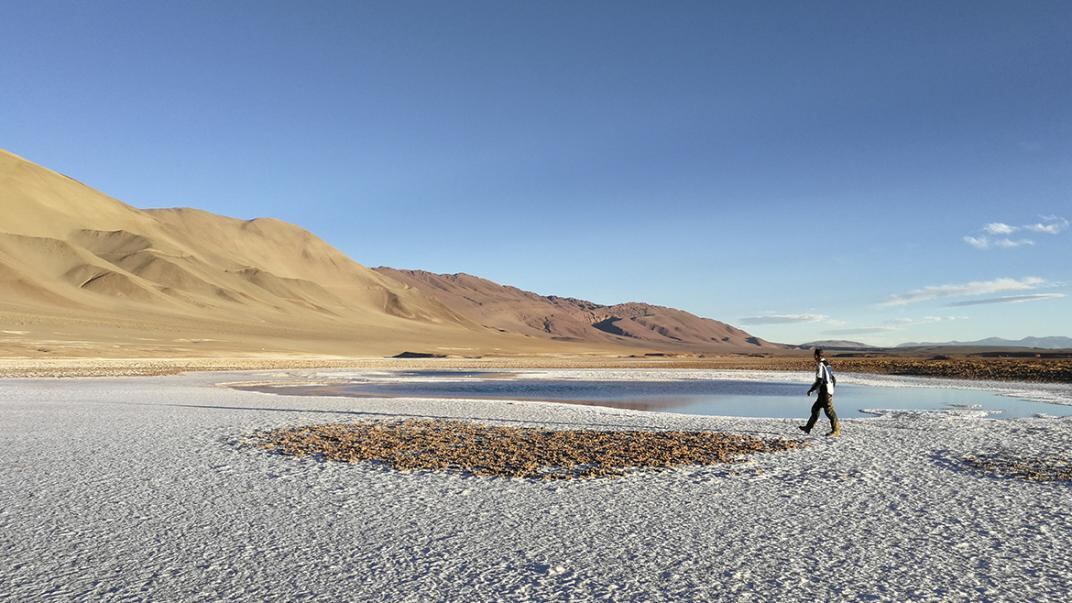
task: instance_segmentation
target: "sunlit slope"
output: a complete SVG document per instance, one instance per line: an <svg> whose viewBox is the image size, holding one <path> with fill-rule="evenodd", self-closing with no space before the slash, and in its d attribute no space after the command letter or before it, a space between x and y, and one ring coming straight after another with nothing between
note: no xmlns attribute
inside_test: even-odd
<svg viewBox="0 0 1072 603"><path fill-rule="evenodd" d="M68 323L70 339L90 327L87 346L108 334L107 325L174 334L194 333L209 342L213 332L223 335L238 350L249 340L251 349L341 353L388 352L419 346L484 349L510 347L518 343L476 325L415 289L363 267L302 228L274 219L239 220L192 209L138 210L71 179L0 150L0 306L9 323L32 324L60 336Z"/></svg>

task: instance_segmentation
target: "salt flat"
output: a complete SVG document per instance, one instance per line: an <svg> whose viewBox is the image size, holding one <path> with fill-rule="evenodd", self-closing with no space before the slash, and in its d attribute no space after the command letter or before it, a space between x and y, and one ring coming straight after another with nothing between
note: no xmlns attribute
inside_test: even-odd
<svg viewBox="0 0 1072 603"><path fill-rule="evenodd" d="M1067 482L1032 482L981 475L957 463L963 455L1006 449L1025 455L1065 455L1072 447L1072 419L987 420L967 413L896 413L875 419L847 420L842 439L812 438L808 449L752 458L744 464L634 474L626 478L550 483L429 473L401 474L368 465L329 464L277 456L238 445L244 436L256 430L304 423L416 416L463 418L555 427L716 429L796 438L796 421L644 413L584 406L519 402L288 397L222 388L217 383L272 378L270 374L211 374L164 377L0 380L0 600L57 600L623 600L751 599L756 600L1067 600L1072 589L1072 486Z"/></svg>

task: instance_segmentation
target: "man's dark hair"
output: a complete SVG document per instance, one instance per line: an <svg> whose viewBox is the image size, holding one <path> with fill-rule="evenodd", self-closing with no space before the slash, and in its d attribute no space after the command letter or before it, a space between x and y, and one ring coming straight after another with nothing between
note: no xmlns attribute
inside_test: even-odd
<svg viewBox="0 0 1072 603"><path fill-rule="evenodd" d="M824 352L823 348L817 347L814 350L814 354L817 355L822 356Z"/></svg>

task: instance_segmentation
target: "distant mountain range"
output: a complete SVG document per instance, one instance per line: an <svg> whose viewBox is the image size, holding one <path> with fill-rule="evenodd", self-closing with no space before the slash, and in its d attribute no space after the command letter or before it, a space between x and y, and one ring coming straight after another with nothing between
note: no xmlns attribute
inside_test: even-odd
<svg viewBox="0 0 1072 603"><path fill-rule="evenodd" d="M899 344L898 348L919 347L960 346L969 347L1024 347L1046 349L1072 349L1072 338L1063 336L1049 336L1045 337L1028 337L1018 340L1013 340L993 337L972 341L926 342L910 342Z"/></svg>

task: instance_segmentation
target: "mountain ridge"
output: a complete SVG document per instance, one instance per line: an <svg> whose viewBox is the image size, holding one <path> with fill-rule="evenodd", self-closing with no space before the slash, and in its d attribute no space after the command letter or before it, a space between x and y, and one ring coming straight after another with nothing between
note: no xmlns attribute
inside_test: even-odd
<svg viewBox="0 0 1072 603"><path fill-rule="evenodd" d="M1039 337L1029 336L1016 340L994 337L971 341L927 342L907 342L897 345L896 348L925 347L1022 347L1042 349L1072 349L1072 337L1058 336L1045 336Z"/></svg>
<svg viewBox="0 0 1072 603"><path fill-rule="evenodd" d="M513 288L485 288L496 296L469 304L478 307L525 299L533 312L502 324L482 325L466 305L461 313L439 298L444 294L363 266L303 228L274 218L239 219L188 207L139 209L95 190L77 180L0 149L0 355L36 357L53 354L134 356L221 353L291 353L347 356L415 351L458 355L627 353L633 351L737 351L782 349L728 325L673 309L635 302L615 306L612 313L591 302L566 297L540 296ZM491 283L470 275L458 275L461 281Z"/></svg>
<svg viewBox="0 0 1072 603"><path fill-rule="evenodd" d="M516 332L535 337L604 341L630 345L651 345L687 349L734 349L773 350L787 347L763 340L735 327L714 319L700 317L682 310L643 302L628 302L606 305L572 297L539 294L465 273L439 274L423 270L399 269L381 266L372 269L419 289L427 295L435 297L450 309L478 323L495 329Z"/></svg>

